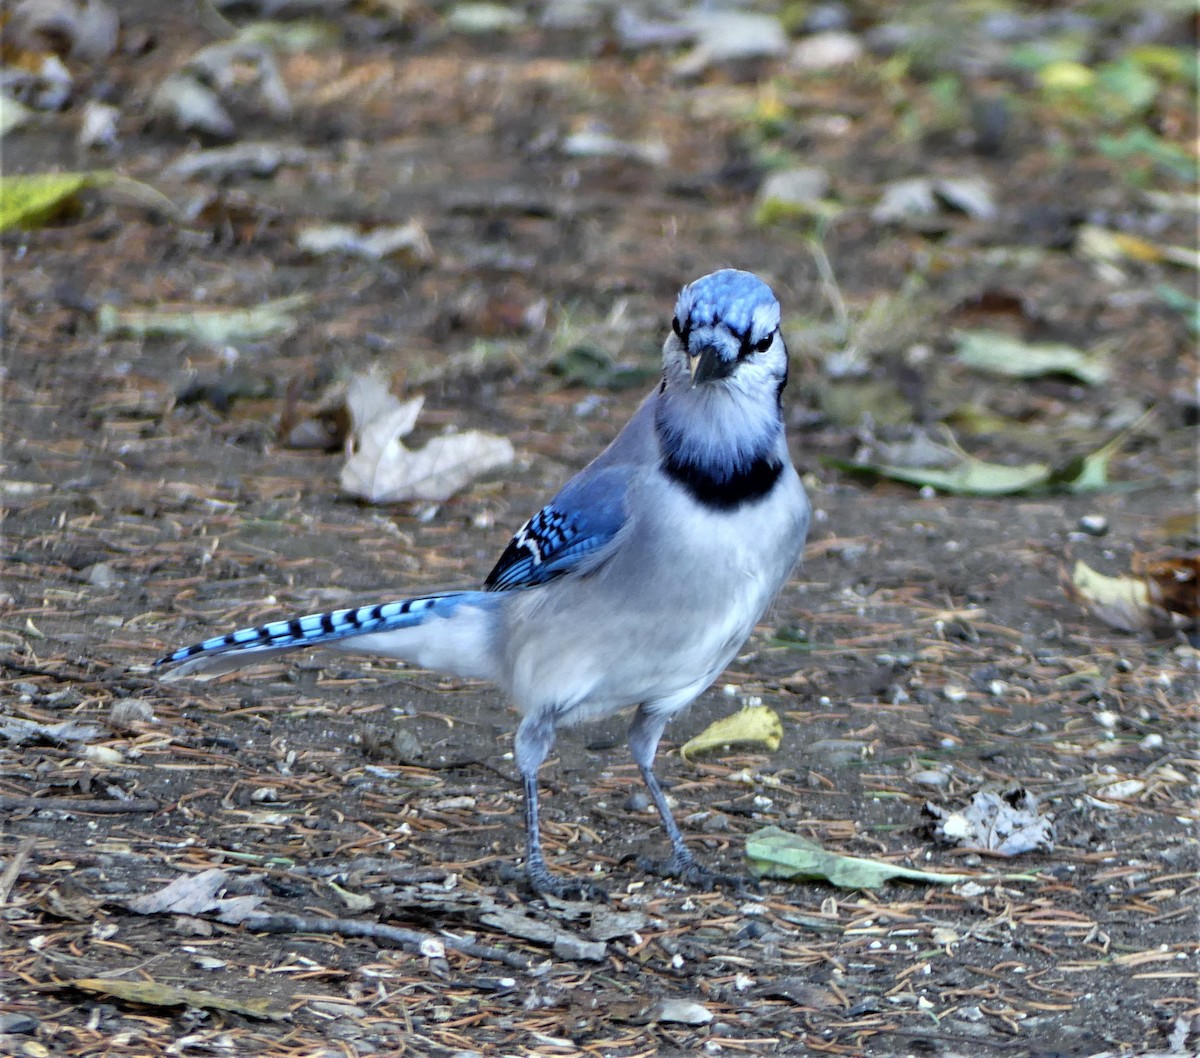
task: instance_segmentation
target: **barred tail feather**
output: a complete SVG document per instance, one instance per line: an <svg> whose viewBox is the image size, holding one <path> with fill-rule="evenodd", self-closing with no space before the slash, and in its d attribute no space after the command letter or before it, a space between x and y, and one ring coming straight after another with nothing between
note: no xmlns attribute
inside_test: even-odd
<svg viewBox="0 0 1200 1058"><path fill-rule="evenodd" d="M495 609L497 596L469 591L436 594L381 604L306 615L238 630L179 649L157 660L154 667L171 667L167 679L177 679L200 670L213 675L293 649L316 646L396 657L426 667L434 667L464 675L487 675L490 668L489 616ZM444 665L446 650L438 648L439 636L463 652L453 665Z"/></svg>

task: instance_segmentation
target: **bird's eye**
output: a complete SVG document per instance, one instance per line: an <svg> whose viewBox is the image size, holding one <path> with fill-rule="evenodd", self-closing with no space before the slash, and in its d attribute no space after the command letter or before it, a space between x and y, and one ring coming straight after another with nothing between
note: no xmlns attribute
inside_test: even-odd
<svg viewBox="0 0 1200 1058"><path fill-rule="evenodd" d="M756 352L764 352L771 346L773 339L773 334L769 334L753 345Z"/></svg>
<svg viewBox="0 0 1200 1058"><path fill-rule="evenodd" d="M678 317L674 316L671 322L671 326L674 333L677 337L682 337L682 327Z"/></svg>

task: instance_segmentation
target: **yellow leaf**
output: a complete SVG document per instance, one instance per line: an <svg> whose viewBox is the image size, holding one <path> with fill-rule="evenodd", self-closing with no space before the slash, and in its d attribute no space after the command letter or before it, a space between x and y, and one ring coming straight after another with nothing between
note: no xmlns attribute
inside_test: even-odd
<svg viewBox="0 0 1200 1058"><path fill-rule="evenodd" d="M91 172L49 173L0 177L0 232L18 228L34 228L47 223L63 210L71 206L82 191L110 183L115 175L108 171Z"/></svg>
<svg viewBox="0 0 1200 1058"><path fill-rule="evenodd" d="M1125 631L1139 631L1152 625L1151 599L1144 579L1127 576L1111 577L1099 573L1081 561L1077 561L1072 574L1071 583L1075 596L1099 619L1112 627Z"/></svg>
<svg viewBox="0 0 1200 1058"><path fill-rule="evenodd" d="M122 1000L149 1006L181 1006L223 1010L241 1014L254 1018L277 1021L290 1017L287 1011L272 1008L271 1000L264 998L253 998L242 1000L226 997L210 991L178 988L152 981L129 981L91 978L68 981L64 984L86 991L106 995Z"/></svg>
<svg viewBox="0 0 1200 1058"><path fill-rule="evenodd" d="M1043 87L1052 91L1080 91L1090 88L1096 80L1096 73L1082 64L1071 61L1060 61L1048 64L1039 71L1038 76Z"/></svg>
<svg viewBox="0 0 1200 1058"><path fill-rule="evenodd" d="M783 732L782 723L778 715L768 707L760 705L747 707L715 722L680 748L680 756L689 761L694 754L732 744L762 743L771 751L778 750Z"/></svg>

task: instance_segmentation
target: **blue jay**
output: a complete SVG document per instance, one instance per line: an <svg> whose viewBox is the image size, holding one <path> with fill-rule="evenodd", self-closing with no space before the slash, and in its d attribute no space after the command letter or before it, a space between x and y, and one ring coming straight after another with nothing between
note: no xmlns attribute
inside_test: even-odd
<svg viewBox="0 0 1200 1058"><path fill-rule="evenodd" d="M513 750L524 788L528 881L535 891L561 895L591 888L564 884L548 869L540 842L537 776L560 728L635 707L628 741L673 848L662 872L698 885L715 879L693 860L652 766L665 725L710 686L735 655L788 577L803 548L810 516L807 498L789 455L780 403L789 367L777 300L767 285L752 273L726 268L683 287L664 346L662 379L614 441L516 532L480 591L448 591L397 601L293 618L235 631L178 650L156 662L180 675L206 668L222 671L292 648L318 646L394 657L424 668L492 681L523 711Z"/></svg>

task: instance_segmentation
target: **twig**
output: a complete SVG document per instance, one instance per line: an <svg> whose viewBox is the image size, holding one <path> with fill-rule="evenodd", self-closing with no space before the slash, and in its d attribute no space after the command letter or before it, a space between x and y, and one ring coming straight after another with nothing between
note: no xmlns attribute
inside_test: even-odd
<svg viewBox="0 0 1200 1058"><path fill-rule="evenodd" d="M97 799L83 799L67 797L30 797L0 796L0 810L29 808L30 809L48 809L96 814L148 813L157 811L161 806L159 801L149 798L134 798L127 800Z"/></svg>
<svg viewBox="0 0 1200 1058"><path fill-rule="evenodd" d="M25 664L0 655L0 667L23 675L48 677L60 682L76 680L79 676L68 673L57 672L38 666Z"/></svg>
<svg viewBox="0 0 1200 1058"><path fill-rule="evenodd" d="M849 314L837 282L836 277L820 237L818 236L808 240L807 245L817 268L822 290L834 311L840 331L844 334L849 330Z"/></svg>
<svg viewBox="0 0 1200 1058"><path fill-rule="evenodd" d="M0 906L7 904L9 895L25 862L28 858L36 842L36 837L27 837L19 843L8 865L0 876Z"/></svg>
<svg viewBox="0 0 1200 1058"><path fill-rule="evenodd" d="M533 967L528 959L496 947L486 945L443 934L432 934L374 922L350 919L312 917L281 913L277 914L257 914L246 917L242 923L250 930L271 933L298 933L339 934L352 937L364 937L386 941L419 951L424 944L439 943L468 955L490 961L498 961L515 969L527 971Z"/></svg>

